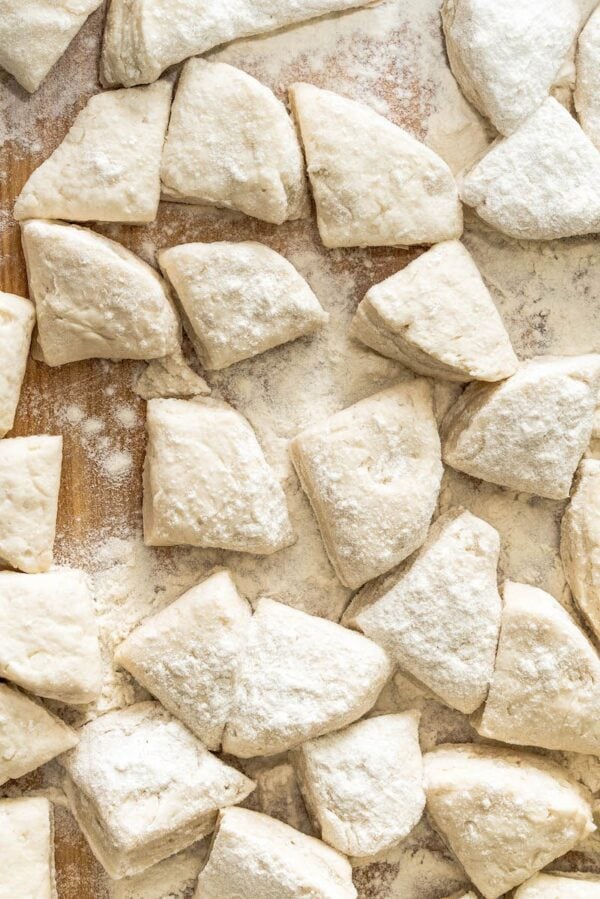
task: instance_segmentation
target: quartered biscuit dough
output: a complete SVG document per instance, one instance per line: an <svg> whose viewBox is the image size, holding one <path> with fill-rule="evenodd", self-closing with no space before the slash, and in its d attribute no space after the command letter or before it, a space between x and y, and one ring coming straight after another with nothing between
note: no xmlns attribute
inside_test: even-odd
<svg viewBox="0 0 600 899"><path fill-rule="evenodd" d="M566 577L577 604L597 636L600 640L600 460L584 459L579 468L571 501L562 520L560 551Z"/></svg>
<svg viewBox="0 0 600 899"><path fill-rule="evenodd" d="M562 873L556 874L549 874L543 873L535 876L520 887L515 893L515 899L597 899L600 895L600 877L589 875L566 874Z"/></svg>
<svg viewBox="0 0 600 899"><path fill-rule="evenodd" d="M42 796L0 800L0 864L2 871L0 882L0 899L56 899L57 895L54 873L54 854L53 811L51 803Z"/></svg>
<svg viewBox="0 0 600 899"><path fill-rule="evenodd" d="M28 299L10 294L0 292L0 439L12 429L19 400L22 383L24 378L32 333L35 321L35 307Z"/></svg>
<svg viewBox="0 0 600 899"><path fill-rule="evenodd" d="M575 105L582 128L593 143L600 151L600 7L598 7L591 17L580 35L576 60L576 87L574 95Z"/></svg>

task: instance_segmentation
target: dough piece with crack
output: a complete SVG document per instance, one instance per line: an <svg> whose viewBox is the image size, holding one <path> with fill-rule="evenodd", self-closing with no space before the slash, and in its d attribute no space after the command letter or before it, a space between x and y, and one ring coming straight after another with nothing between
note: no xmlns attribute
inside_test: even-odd
<svg viewBox="0 0 600 899"><path fill-rule="evenodd" d="M515 893L514 899L597 899L600 895L600 877L594 875L563 873L554 874L542 873L535 876L520 887Z"/></svg>
<svg viewBox="0 0 600 899"><path fill-rule="evenodd" d="M561 524L561 534L560 553L566 577L577 604L596 635L600 640L600 461L585 458L581 463L576 477L575 488Z"/></svg>
<svg viewBox="0 0 600 899"><path fill-rule="evenodd" d="M54 871L54 822L52 805L45 797L28 797L0 800L0 864L2 868L2 883L0 887L0 895L5 899L57 899Z"/></svg>
<svg viewBox="0 0 600 899"><path fill-rule="evenodd" d="M574 96L575 105L582 128L593 143L600 151L600 6L591 16L579 38L576 62L576 86Z"/></svg>
<svg viewBox="0 0 600 899"><path fill-rule="evenodd" d="M35 322L35 307L29 300L22 297L0 292L0 438L4 437L13 427L23 381L25 374L32 333Z"/></svg>

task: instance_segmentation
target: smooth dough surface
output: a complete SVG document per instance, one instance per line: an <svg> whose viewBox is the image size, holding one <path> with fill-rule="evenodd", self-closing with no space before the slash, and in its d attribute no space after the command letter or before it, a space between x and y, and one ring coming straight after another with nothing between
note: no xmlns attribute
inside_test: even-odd
<svg viewBox="0 0 600 899"><path fill-rule="evenodd" d="M238 671L234 702L223 738L223 751L244 758L260 755L274 755L296 746L307 740L346 726L361 717L372 707L390 672L390 664L384 651L370 640L335 623L300 611L263 597L259 602L252 620L243 660Z"/></svg>
<svg viewBox="0 0 600 899"><path fill-rule="evenodd" d="M585 458L581 463L576 478L574 491L562 521L560 551L566 578L579 608L582 612L598 638L600 638L600 461Z"/></svg>
<svg viewBox="0 0 600 899"><path fill-rule="evenodd" d="M14 214L16 220L35 218L62 219L81 222L90 221L148 223L156 218L160 196L160 162L169 115L172 86L164 80L149 87L105 92L94 95L77 117L63 141L46 161L33 172L15 203Z"/></svg>
<svg viewBox="0 0 600 899"><path fill-rule="evenodd" d="M575 105L582 128L593 143L600 151L600 7L598 7L588 21L579 38L578 49L576 60L576 86L574 96Z"/></svg>
<svg viewBox="0 0 600 899"><path fill-rule="evenodd" d="M81 728L79 746L59 760L68 774L64 787L72 810L95 855L111 877L118 879L135 874L190 845L214 829L219 809L242 801L254 788L253 782L212 755L192 733L156 702L143 702L102 716Z"/></svg>
<svg viewBox="0 0 600 899"><path fill-rule="evenodd" d="M0 292L0 439L12 429L19 400L22 383L24 378L32 333L35 321L35 307L29 300L22 297Z"/></svg>
<svg viewBox="0 0 600 899"><path fill-rule="evenodd" d="M186 63L179 81L173 105L161 166L162 191L165 199L234 209L261 220L275 224L307 216L310 211L303 156L294 125L285 107L267 87L243 71L229 65L195 58Z"/></svg>
<svg viewBox="0 0 600 899"><path fill-rule="evenodd" d="M147 545L164 546L183 544L205 547L213 547L256 554L271 554L291 544L294 539L283 490L274 472L267 463L253 431L246 419L225 403L209 399L186 400L158 399L149 401L147 413L148 446L144 470L144 538Z"/></svg>
<svg viewBox="0 0 600 899"><path fill-rule="evenodd" d="M600 878L593 875L549 874L543 873L535 876L520 887L515 894L515 899L597 899L600 895Z"/></svg>
<svg viewBox="0 0 600 899"><path fill-rule="evenodd" d="M90 358L125 359L146 359L161 358L177 351L180 344L180 323L161 277L144 261L121 245L88 229L50 221L32 220L22 225L22 237L31 294L36 304L37 322L37 344L45 363L55 366Z"/></svg>
<svg viewBox="0 0 600 899"><path fill-rule="evenodd" d="M54 842L52 805L47 799L39 797L16 798L0 800L0 864L2 868L2 876L0 880L0 899L56 899L57 895L54 874Z"/></svg>
<svg viewBox="0 0 600 899"><path fill-rule="evenodd" d="M515 375L496 385L471 384L445 417L442 428L443 458L447 464L471 476L499 485L553 499L569 497L573 476L591 437L600 373L600 355L563 357L541 356L522 363Z"/></svg>
<svg viewBox="0 0 600 899"><path fill-rule="evenodd" d="M507 333L488 290L470 254L459 241L447 241L433 247L394 275L370 289L360 304L350 327L350 335L383 355L397 360L419 374L459 382L475 380L496 381L512 375L519 364Z"/></svg>
<svg viewBox="0 0 600 899"><path fill-rule="evenodd" d="M309 498L319 525L327 553L339 579L344 585L354 589L389 570L415 551L424 542L437 500L442 472L438 432L433 411L430 385L424 379L400 383L361 401L303 432L291 442L291 456L302 486Z"/></svg>
<svg viewBox="0 0 600 899"><path fill-rule="evenodd" d="M200 874L195 899L219 899L247 896L253 899L297 899L301 896L322 899L356 899L357 893L353 885L351 867L346 858L320 841L304 834L280 821L260 813L240 808L230 808L220 814L216 834L207 865Z"/></svg>
<svg viewBox="0 0 600 899"><path fill-rule="evenodd" d="M595 829L587 790L568 776L562 768L535 755L483 746L454 744L440 746L424 756L425 782L428 812L434 823L474 884L486 899L495 899L527 879L556 858L566 853Z"/></svg>
<svg viewBox="0 0 600 899"><path fill-rule="evenodd" d="M462 209L453 175L444 161L425 145L366 105L309 84L299 83L290 87L290 98L306 156L309 177L316 205L318 227L325 247L384 246L431 244L460 237L463 229Z"/></svg>

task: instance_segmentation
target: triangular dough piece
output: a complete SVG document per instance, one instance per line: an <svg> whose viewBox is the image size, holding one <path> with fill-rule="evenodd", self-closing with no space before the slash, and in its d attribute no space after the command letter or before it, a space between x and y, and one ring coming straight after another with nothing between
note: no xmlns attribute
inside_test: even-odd
<svg viewBox="0 0 600 899"><path fill-rule="evenodd" d="M333 622L316 617L263 597L259 602L251 624L245 653L238 672L234 704L223 736L223 751L243 758L277 754L323 734L346 726L364 715L373 705L390 672L390 664L383 650L366 638Z"/></svg>
<svg viewBox="0 0 600 899"><path fill-rule="evenodd" d="M178 346L174 353L159 359L152 360L139 377L135 385L134 391L137 395L146 400L161 398L186 398L210 395L211 389L205 380L189 366L182 349Z"/></svg>
<svg viewBox="0 0 600 899"><path fill-rule="evenodd" d="M87 17L101 5L102 0L24 0L0 0L0 66L8 71L29 92L35 92L86 21Z"/></svg>
<svg viewBox="0 0 600 899"><path fill-rule="evenodd" d="M12 429L19 400L21 388L26 369L31 337L35 321L35 307L30 301L22 297L0 292L0 439Z"/></svg>
<svg viewBox="0 0 600 899"><path fill-rule="evenodd" d="M148 264L119 244L90 230L48 221L28 221L21 228L31 294L36 304L37 322L37 341L43 360L52 367L89 358L126 359L149 359L163 357L178 350L180 345L180 326L177 314L162 279Z"/></svg>
<svg viewBox="0 0 600 899"><path fill-rule="evenodd" d="M535 755L474 745L442 745L424 756L425 780L428 813L472 881L486 899L495 899L521 883L555 859L568 851L595 829L590 804L591 794L568 776L562 768Z"/></svg>
<svg viewBox="0 0 600 899"><path fill-rule="evenodd" d="M58 899L54 874L54 826L52 805L47 798L26 796L21 798L0 800L0 864L2 871L2 882L0 886L0 899Z"/></svg>
<svg viewBox="0 0 600 899"><path fill-rule="evenodd" d="M471 384L445 417L442 430L444 461L449 465L474 477L519 491L523 491L552 499L562 499L569 496L573 476L591 437L600 375L600 354L568 357L537 357L522 364L514 376L496 385Z"/></svg>
<svg viewBox="0 0 600 899"><path fill-rule="evenodd" d="M172 85L163 81L149 87L100 93L92 97L77 117L63 141L46 161L30 176L15 204L14 217L18 220L33 218L62 219L73 221L92 221L146 223L156 218L160 196L160 162L169 115Z"/></svg>
<svg viewBox="0 0 600 899"><path fill-rule="evenodd" d="M578 606L600 640L600 460L584 459L579 468L571 501L562 520L560 551L566 577Z"/></svg>
<svg viewBox="0 0 600 899"><path fill-rule="evenodd" d="M355 598L346 615L366 635L384 648L392 660L432 690L451 706L467 714L476 710L484 701L492 674L500 627L501 603L497 585L497 567L501 540L495 529L469 512L458 509L441 516L434 524L423 547L404 569L386 579L373 598L369 586Z"/></svg>
<svg viewBox="0 0 600 899"><path fill-rule="evenodd" d="M574 98L575 104L581 125L584 131L596 147L600 151L600 8L599 6L589 19L579 38L576 66L577 76Z"/></svg>
<svg viewBox="0 0 600 899"><path fill-rule="evenodd" d="M495 668L486 704L475 725L481 735L502 742L596 755L600 755L600 660L594 647L568 614L552 596L535 587L508 582L504 586L504 601L500 638Z"/></svg>
<svg viewBox="0 0 600 899"><path fill-rule="evenodd" d="M309 206L303 156L294 125L284 106L267 87L243 71L226 64L191 58L184 67L173 104L161 167L162 188L165 199L234 209L261 220L275 224L309 215Z"/></svg>
<svg viewBox="0 0 600 899"><path fill-rule="evenodd" d="M350 328L351 335L382 354L399 361L419 374L459 382L475 380L498 381L515 373L518 361L496 307L470 254L459 241L448 241L435 246L397 273L369 290L359 306Z"/></svg>
<svg viewBox="0 0 600 899"><path fill-rule="evenodd" d="M515 238L547 240L600 232L600 154L575 120L554 98L549 97L539 109L509 137L497 143L465 177L461 192L464 202L473 207L481 218L500 231Z"/></svg>
<svg viewBox="0 0 600 899"><path fill-rule="evenodd" d="M563 873L557 874L550 874L542 873L535 876L520 887L515 893L514 899L598 899L600 895L600 877L592 875Z"/></svg>
<svg viewBox="0 0 600 899"><path fill-rule="evenodd" d="M320 234L325 247L391 246L435 243L460 237L463 229L462 210L455 181L449 168L439 156L404 130L363 104L309 84L297 83L290 88L290 97L306 154L309 175L315 200Z"/></svg>

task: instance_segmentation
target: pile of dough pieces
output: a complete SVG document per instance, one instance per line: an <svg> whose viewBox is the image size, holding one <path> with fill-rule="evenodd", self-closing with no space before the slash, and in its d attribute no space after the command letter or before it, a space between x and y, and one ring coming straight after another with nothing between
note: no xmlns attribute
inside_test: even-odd
<svg viewBox="0 0 600 899"><path fill-rule="evenodd" d="M493 226L516 238L547 239L600 231L600 14L582 0L535 0L444 0L442 15L450 63L465 94L500 133L490 151L457 183L444 161L410 134L360 103L305 83L290 88L292 116L268 88L238 68L190 56L232 39L288 25L307 16L293 0L177 0L113 0L109 8L102 61L104 83L124 87L92 96L60 146L30 177L16 202L32 300L0 293L0 498L0 784L58 758L69 805L98 860L113 879L131 878L212 833L210 852L198 879L197 899L249 896L253 899L353 899L352 863L376 859L406 838L425 813L481 896L494 899L516 888L515 899L591 899L600 896L598 877L541 872L595 831L591 794L548 751L600 755L600 657L587 631L600 640L600 462L587 457L600 385L600 355L517 359L490 293L461 238L463 200ZM283 487L248 421L185 365L181 344L184 328L204 370L219 370L325 328L329 318L308 283L285 258L260 242L191 243L158 252L159 273L124 247L75 222L154 222L160 200L224 207L275 225L310 215L309 185L325 247L428 245L416 260L367 292L351 322L349 337L406 367L407 378L309 427L290 442L290 459L312 507L328 557L341 584L356 591L339 625L263 597L252 607L223 568L135 627L116 651L116 660L153 698L94 718L75 731L41 701L82 706L99 698L105 677L91 588L85 572L53 565L62 458L61 436L4 437L13 427L32 337L34 357L52 367L92 358L146 360L147 434L142 513L147 546L189 545L265 556L296 541ZM561 557L584 627L551 596L529 584L498 581L499 533L488 523L460 507L435 517L444 464L481 480L540 497L569 501L562 525ZM0 63L34 91L98 2L0 1ZM52 813L46 798L0 800L0 857L10 897L54 897ZM418 711L374 712L379 694L397 669L472 721L475 743L438 746L421 755ZM288 753L317 839L243 805L256 788L240 760ZM312 0L310 17L366 4L360 0ZM577 71L575 101L581 125L562 104L569 72ZM452 384L456 400L442 411L434 401L436 380ZM173 100L171 80L156 80L168 66L186 59Z"/></svg>

